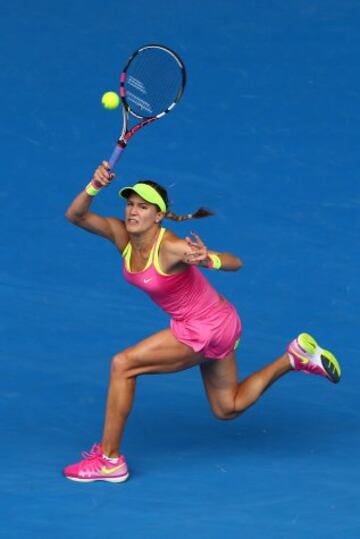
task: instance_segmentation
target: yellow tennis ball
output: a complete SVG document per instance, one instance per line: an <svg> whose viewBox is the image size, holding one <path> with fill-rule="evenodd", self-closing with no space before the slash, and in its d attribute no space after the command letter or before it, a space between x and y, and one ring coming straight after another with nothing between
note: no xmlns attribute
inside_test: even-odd
<svg viewBox="0 0 360 539"><path fill-rule="evenodd" d="M112 91L107 91L109 92L104 93L101 101L104 107L105 108L111 110L115 109L119 106L120 102L120 99L118 94Z"/></svg>

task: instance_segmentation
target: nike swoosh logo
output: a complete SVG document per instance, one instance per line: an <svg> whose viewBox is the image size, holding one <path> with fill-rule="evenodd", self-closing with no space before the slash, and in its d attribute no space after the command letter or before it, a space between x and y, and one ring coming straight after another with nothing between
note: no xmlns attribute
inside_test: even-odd
<svg viewBox="0 0 360 539"><path fill-rule="evenodd" d="M152 280L152 278L147 278L149 279L144 279L144 283L146 284Z"/></svg>
<svg viewBox="0 0 360 539"><path fill-rule="evenodd" d="M102 467L101 469L101 473L105 475L111 474L116 472L125 466L125 465L123 462L122 464L111 468Z"/></svg>

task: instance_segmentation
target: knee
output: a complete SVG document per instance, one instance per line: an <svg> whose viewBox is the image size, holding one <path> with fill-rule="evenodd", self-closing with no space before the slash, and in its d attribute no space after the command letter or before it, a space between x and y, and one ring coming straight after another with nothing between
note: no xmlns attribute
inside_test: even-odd
<svg viewBox="0 0 360 539"><path fill-rule="evenodd" d="M121 378L125 378L129 376L133 367L133 363L130 355L125 350L113 356L111 364L111 377Z"/></svg>
<svg viewBox="0 0 360 539"><path fill-rule="evenodd" d="M220 420L226 421L231 420L237 418L240 414L240 412L236 411L233 404L231 403L218 403L212 406L212 411L215 417Z"/></svg>

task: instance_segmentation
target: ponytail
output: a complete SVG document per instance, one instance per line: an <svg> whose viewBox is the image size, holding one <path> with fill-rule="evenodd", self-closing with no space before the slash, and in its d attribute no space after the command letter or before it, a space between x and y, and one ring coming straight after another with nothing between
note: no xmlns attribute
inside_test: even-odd
<svg viewBox="0 0 360 539"><path fill-rule="evenodd" d="M167 211L165 214L165 218L167 218L177 222L181 222L186 220L206 217L214 215L214 213L206 208L200 207L196 212L189 214L181 215L177 215L171 211ZM164 201L166 207L169 208L169 200L168 195L166 189L162 186L151 180L141 180L141 183L146 184L154 188ZM159 205L157 206L159 210L160 211Z"/></svg>
<svg viewBox="0 0 360 539"><path fill-rule="evenodd" d="M181 222L186 220L200 218L211 216L215 215L214 214L213 212L205 208L201 207L195 212L191 214L180 215L176 215L174 212L170 211L166 212L165 217L166 218L170 219L177 222Z"/></svg>

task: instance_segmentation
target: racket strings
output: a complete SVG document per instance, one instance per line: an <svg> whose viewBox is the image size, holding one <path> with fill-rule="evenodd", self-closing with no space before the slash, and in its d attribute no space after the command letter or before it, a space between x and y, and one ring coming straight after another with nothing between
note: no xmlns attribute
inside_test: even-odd
<svg viewBox="0 0 360 539"><path fill-rule="evenodd" d="M126 100L130 108L130 112L142 117L153 117L167 111L172 104L180 97L183 84L183 72L182 68L174 57L169 53L161 49L153 48L148 48L137 54L129 64L125 81L125 90Z"/></svg>

